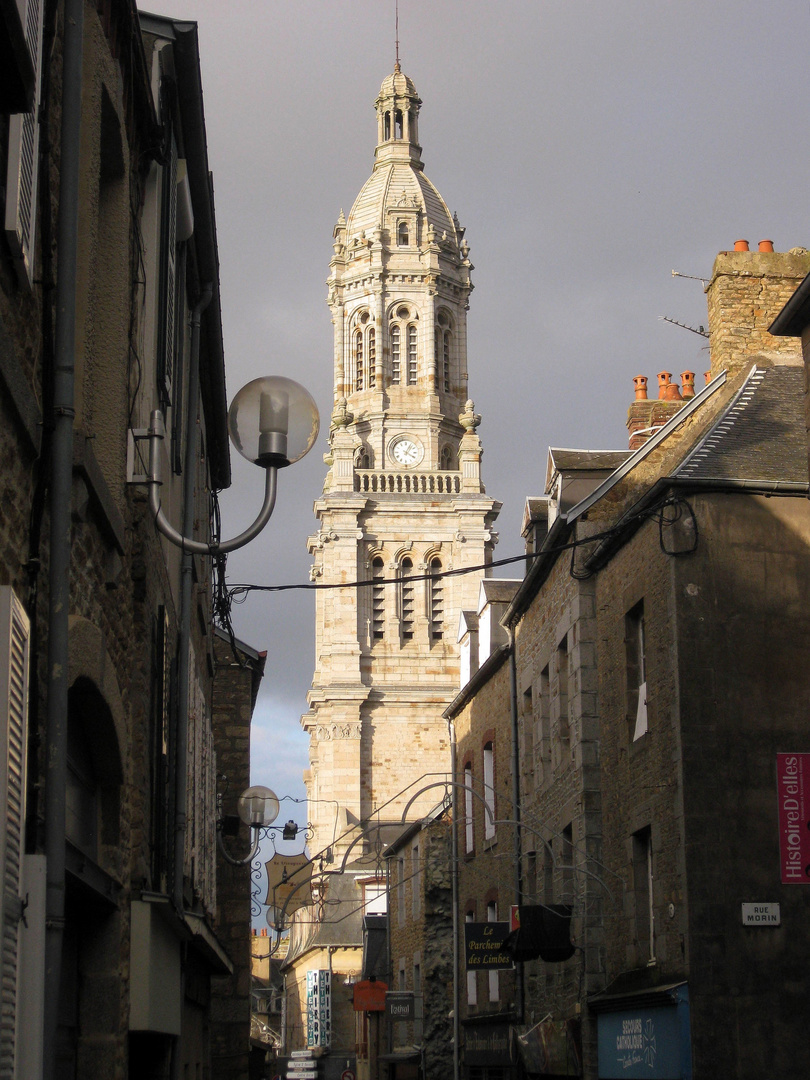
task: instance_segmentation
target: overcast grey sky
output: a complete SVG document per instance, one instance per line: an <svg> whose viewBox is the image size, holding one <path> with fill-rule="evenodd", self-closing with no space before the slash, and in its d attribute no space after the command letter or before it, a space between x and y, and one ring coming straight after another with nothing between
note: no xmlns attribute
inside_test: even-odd
<svg viewBox="0 0 810 1080"><path fill-rule="evenodd" d="M482 420L487 492L503 502L497 558L520 552L519 524L525 496L542 492L548 445L601 449L627 446L625 422L635 375L696 370L708 368L704 339L657 319L665 314L695 326L707 322L701 282L671 277L671 270L708 277L715 254L740 239L774 239L777 251L810 244L806 203L809 10L802 0L400 0L400 56L423 101L419 127L426 172L466 228L474 270L469 326L469 386ZM259 373L285 374L305 384L317 399L326 427L331 409L332 331L325 296L333 226L341 208L347 213L372 168L376 128L373 100L394 62L394 0L169 0L162 14L198 20L210 161L215 181L229 396ZM268 653L267 672L254 722L253 775L282 794L301 795L308 748L299 724L315 661L312 594L253 595L234 614L238 635ZM281 476L277 509L263 537L228 560L231 582L277 583L308 581L307 535L316 530L312 507L325 475L323 435L313 453ZM233 536L259 507L262 484L259 472L234 455L234 486L222 499L224 533Z"/></svg>

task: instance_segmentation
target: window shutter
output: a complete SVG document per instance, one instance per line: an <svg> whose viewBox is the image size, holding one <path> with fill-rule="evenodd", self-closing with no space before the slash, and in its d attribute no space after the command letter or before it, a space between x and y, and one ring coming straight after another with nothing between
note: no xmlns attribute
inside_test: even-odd
<svg viewBox="0 0 810 1080"><path fill-rule="evenodd" d="M0 875L2 882L0 893L0 930L2 934L2 979L0 983L0 1077L15 1077L19 936L22 905L20 897L22 860L24 844L29 622L22 606L9 587L0 587L0 804L5 806L6 828L0 835Z"/></svg>
<svg viewBox="0 0 810 1080"><path fill-rule="evenodd" d="M21 284L31 287L33 282L38 161L38 113L40 101L40 82L44 0L19 0L26 38L35 69L35 97L32 112L13 114L9 119L9 144L6 186L5 229Z"/></svg>

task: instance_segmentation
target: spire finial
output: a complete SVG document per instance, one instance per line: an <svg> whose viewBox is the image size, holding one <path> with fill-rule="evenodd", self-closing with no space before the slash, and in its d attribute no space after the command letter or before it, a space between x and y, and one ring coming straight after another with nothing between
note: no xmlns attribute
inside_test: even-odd
<svg viewBox="0 0 810 1080"><path fill-rule="evenodd" d="M395 0L395 72L400 73L401 71L399 55L399 43L398 20L398 0Z"/></svg>

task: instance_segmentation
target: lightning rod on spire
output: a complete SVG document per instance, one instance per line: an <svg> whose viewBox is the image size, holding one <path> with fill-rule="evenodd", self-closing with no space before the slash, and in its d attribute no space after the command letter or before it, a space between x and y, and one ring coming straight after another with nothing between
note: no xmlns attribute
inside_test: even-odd
<svg viewBox="0 0 810 1080"><path fill-rule="evenodd" d="M395 71L400 72L399 43L398 18L398 0L395 0Z"/></svg>

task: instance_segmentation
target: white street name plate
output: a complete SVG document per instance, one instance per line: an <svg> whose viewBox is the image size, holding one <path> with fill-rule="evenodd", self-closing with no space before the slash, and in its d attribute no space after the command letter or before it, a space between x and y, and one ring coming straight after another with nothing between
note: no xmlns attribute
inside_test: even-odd
<svg viewBox="0 0 810 1080"><path fill-rule="evenodd" d="M742 903L742 924L746 926L777 926L781 925L780 903Z"/></svg>

